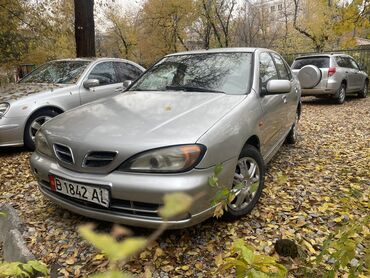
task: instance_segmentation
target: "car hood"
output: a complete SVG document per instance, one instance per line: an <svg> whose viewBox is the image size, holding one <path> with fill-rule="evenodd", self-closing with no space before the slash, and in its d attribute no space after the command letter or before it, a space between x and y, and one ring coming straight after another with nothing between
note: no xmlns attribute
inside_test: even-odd
<svg viewBox="0 0 370 278"><path fill-rule="evenodd" d="M46 134L50 143L58 143L66 145L78 152L80 156L85 156L88 151L119 151L121 159L125 159L137 153L150 149L164 146L193 143L221 118L244 99L246 95L229 95L217 93L201 93L173 91L157 92L127 92L111 98L102 99L66 112L45 124L42 128Z"/></svg>
<svg viewBox="0 0 370 278"><path fill-rule="evenodd" d="M58 84L38 83L15 83L17 84L12 84L8 85L5 87L0 88L0 102L7 102L17 100L24 97L34 94L47 91L52 91L59 88L64 87L69 85L65 84Z"/></svg>

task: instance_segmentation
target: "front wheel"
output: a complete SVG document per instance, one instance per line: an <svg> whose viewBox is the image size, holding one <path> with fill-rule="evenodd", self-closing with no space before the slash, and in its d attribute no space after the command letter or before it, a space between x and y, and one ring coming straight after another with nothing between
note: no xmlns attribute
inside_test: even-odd
<svg viewBox="0 0 370 278"><path fill-rule="evenodd" d="M35 113L30 117L26 124L24 132L24 145L29 149L33 151L35 148L35 136L37 132L41 127L41 126L49 120L59 114L57 112L53 110L43 110Z"/></svg>
<svg viewBox="0 0 370 278"><path fill-rule="evenodd" d="M366 98L368 93L368 81L367 79L364 83L363 89L358 93L358 96L361 98Z"/></svg>
<svg viewBox="0 0 370 278"><path fill-rule="evenodd" d="M265 163L264 165L263 159L259 151L254 147L248 144L242 151L239 157L235 171L234 176L232 192L234 193L235 197L228 205L227 211L225 216L228 218L235 218L249 213L255 206L261 196L264 185Z"/></svg>
<svg viewBox="0 0 370 278"><path fill-rule="evenodd" d="M298 127L299 115L297 111L295 118L295 120L286 138L286 142L289 144L295 144L297 142L298 138Z"/></svg>

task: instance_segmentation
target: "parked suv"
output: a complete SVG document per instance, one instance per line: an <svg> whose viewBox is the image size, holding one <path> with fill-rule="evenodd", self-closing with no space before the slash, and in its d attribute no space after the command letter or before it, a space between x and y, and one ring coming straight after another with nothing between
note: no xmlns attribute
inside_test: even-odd
<svg viewBox="0 0 370 278"><path fill-rule="evenodd" d="M302 96L331 97L335 99L340 104L344 103L346 94L351 93L357 93L359 97L365 98L367 96L369 79L367 74L357 63L351 56L343 54L317 54L319 55L304 56L296 58L292 64L292 71L298 78L302 87Z"/></svg>
<svg viewBox="0 0 370 278"><path fill-rule="evenodd" d="M137 64L127 60L112 58L84 58L82 59L69 59L52 61L42 65L26 76L17 83L9 85L4 88L0 88L0 146L17 146L24 145L30 149L34 149L34 138L41 125L55 116L65 111L83 104L102 98L119 94L124 90L124 81L135 80L145 69Z"/></svg>
<svg viewBox="0 0 370 278"><path fill-rule="evenodd" d="M169 222L172 228L186 227L198 223L212 215L215 208L212 202L218 189L209 186L208 181L218 164L223 164L223 169L219 176L219 183L233 190L235 197L228 205L227 213L235 218L251 211L261 195L264 182L265 164L276 154L283 142L294 143L297 137L297 125L301 109L299 81L291 74L290 68L279 54L268 49L242 48L231 48L178 53L166 56L146 72L123 94L110 98L103 99L67 112L47 122L36 135L36 150L31 157L31 165L42 193L56 203L74 212L91 217L135 226L156 227L163 222L158 213L158 207L162 204L164 195L170 192L184 192L192 196L200 196L187 213Z"/></svg>

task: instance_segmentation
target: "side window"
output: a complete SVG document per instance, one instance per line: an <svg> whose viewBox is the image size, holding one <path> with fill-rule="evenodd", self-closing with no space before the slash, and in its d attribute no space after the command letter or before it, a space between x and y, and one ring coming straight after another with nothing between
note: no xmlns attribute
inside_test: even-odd
<svg viewBox="0 0 370 278"><path fill-rule="evenodd" d="M346 63L344 59L342 58L344 57L338 56L335 57L336 62L339 67L346 67Z"/></svg>
<svg viewBox="0 0 370 278"><path fill-rule="evenodd" d="M113 67L113 63L111 62L104 62L95 66L95 67L90 73L88 77L88 79L98 79L101 87L102 84L103 85L107 85L111 84L118 83L116 73Z"/></svg>
<svg viewBox="0 0 370 278"><path fill-rule="evenodd" d="M353 68L352 64L349 58L347 57L342 57L343 62L344 66L343 67L349 68Z"/></svg>
<svg viewBox="0 0 370 278"><path fill-rule="evenodd" d="M352 58L348 58L352 68L355 69L359 70L359 66L358 65Z"/></svg>
<svg viewBox="0 0 370 278"><path fill-rule="evenodd" d="M265 52L260 54L259 59L260 59L259 66L259 72L260 76L261 88L266 88L267 83L269 80L278 79L278 74L271 56L267 53Z"/></svg>
<svg viewBox="0 0 370 278"><path fill-rule="evenodd" d="M135 80L141 75L142 71L138 68L128 63L120 62L114 62L116 71L117 72L118 82L123 82L126 80Z"/></svg>
<svg viewBox="0 0 370 278"><path fill-rule="evenodd" d="M288 72L284 62L282 58L278 55L274 53L271 53L275 61L276 67L280 77L280 79L286 80L290 80L289 72Z"/></svg>

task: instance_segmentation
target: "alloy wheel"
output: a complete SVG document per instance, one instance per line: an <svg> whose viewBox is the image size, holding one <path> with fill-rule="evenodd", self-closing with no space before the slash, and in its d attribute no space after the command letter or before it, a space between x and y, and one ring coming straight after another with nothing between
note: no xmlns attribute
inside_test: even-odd
<svg viewBox="0 0 370 278"><path fill-rule="evenodd" d="M36 118L32 121L32 122L29 129L29 133L30 137L32 140L33 141L35 140L35 136L37 132L41 127L44 123L51 119L53 117L47 116L40 116Z"/></svg>
<svg viewBox="0 0 370 278"><path fill-rule="evenodd" d="M256 160L250 157L243 157L238 160L236 170L234 176L232 192L235 194L235 198L229 205L230 209L237 211L245 209L253 200L260 185L260 169Z"/></svg>
<svg viewBox="0 0 370 278"><path fill-rule="evenodd" d="M344 103L345 97L345 87L343 84L340 89L339 95L338 98L338 102L342 103L343 101Z"/></svg>

